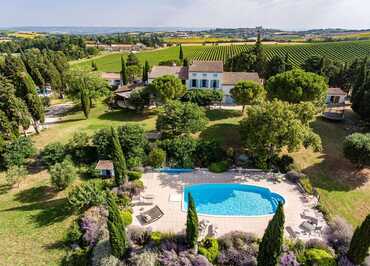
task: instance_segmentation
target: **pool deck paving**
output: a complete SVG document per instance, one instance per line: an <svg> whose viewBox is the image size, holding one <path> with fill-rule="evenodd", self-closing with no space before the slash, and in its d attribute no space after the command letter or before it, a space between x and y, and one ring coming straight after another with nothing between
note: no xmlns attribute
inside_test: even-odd
<svg viewBox="0 0 370 266"><path fill-rule="evenodd" d="M300 216L305 210L313 215L318 213L313 209L312 202L306 202L302 194L298 189L296 185L288 181L277 183L264 179L257 181L248 178L238 173L229 173L216 174L205 171L196 171L196 172L180 174L169 174L153 172L143 174L143 180L145 189L142 195L151 195L151 204L138 204L133 207L134 213L134 218L133 225L142 225L138 218L142 212L148 210L157 204L165 215L153 223L145 226L155 231L179 233L185 231L186 217L186 212L182 210L183 190L184 185L208 183L233 183L254 185L268 188L273 192L277 193L284 197L286 202L284 206L285 215L286 219L285 226L289 226L295 230L299 231L299 227L305 220ZM272 215L256 217L218 217L198 214L199 220L208 220L212 224L218 228L217 237L236 230L255 233L258 236L262 236ZM264 173L258 173L257 176L264 176ZM320 223L326 223L321 219Z"/></svg>

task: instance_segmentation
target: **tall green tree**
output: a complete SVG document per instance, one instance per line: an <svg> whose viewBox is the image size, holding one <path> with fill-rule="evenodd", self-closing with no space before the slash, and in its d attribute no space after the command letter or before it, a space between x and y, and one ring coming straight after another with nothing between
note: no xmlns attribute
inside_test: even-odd
<svg viewBox="0 0 370 266"><path fill-rule="evenodd" d="M299 104L303 106L292 105L284 102L274 100L271 102L266 102L262 104L253 106L247 110L247 115L240 123L240 132L242 141L245 147L256 160L259 168L269 168L274 158L281 152L284 147L290 151L294 151L302 147L313 147L314 150L321 150L321 140L319 136L313 132L309 125L308 121L314 120L314 114L311 107L306 113L308 106ZM305 117L310 114L312 117Z"/></svg>
<svg viewBox="0 0 370 266"><path fill-rule="evenodd" d="M188 206L187 215L186 230L186 234L187 242L190 248L198 249L197 248L197 244L199 232L199 228L198 219L195 203L191 193L190 192L188 195Z"/></svg>
<svg viewBox="0 0 370 266"><path fill-rule="evenodd" d="M109 238L110 244L112 250L112 254L116 257L120 259L124 257L127 252L128 246L128 240L125 225L121 215L120 214L118 207L113 197L109 196L107 200L108 206L108 218L107 222L109 234Z"/></svg>
<svg viewBox="0 0 370 266"><path fill-rule="evenodd" d="M183 62L183 66L185 67L189 67L189 62L188 58L184 58Z"/></svg>
<svg viewBox="0 0 370 266"><path fill-rule="evenodd" d="M370 214L369 214L362 223L359 227L357 227L355 231L351 241L349 250L347 254L348 258L355 264L357 265L361 265L369 254L370 242Z"/></svg>
<svg viewBox="0 0 370 266"><path fill-rule="evenodd" d="M293 67L291 63L290 64L289 53L287 53L286 52L284 61L285 65L285 70L283 71L288 71L292 70Z"/></svg>
<svg viewBox="0 0 370 266"><path fill-rule="evenodd" d="M119 138L114 128L112 126L111 130L113 146L112 154L112 158L114 169L115 185L119 186L123 184L128 184L128 175L127 171L126 160L124 155L122 149L119 139Z"/></svg>
<svg viewBox="0 0 370 266"><path fill-rule="evenodd" d="M184 134L195 133L201 131L207 126L208 120L203 109L197 105L193 103L189 102L183 103L179 101L171 101L167 102L159 112L158 117L156 124L157 130L161 131L164 135L169 136L178 136Z"/></svg>
<svg viewBox="0 0 370 266"><path fill-rule="evenodd" d="M86 119L90 118L89 117L90 109L90 101L85 89L82 89L80 94L81 98L81 106Z"/></svg>
<svg viewBox="0 0 370 266"><path fill-rule="evenodd" d="M259 249L257 260L257 266L277 266L279 257L281 255L284 238L284 229L285 217L283 208L283 204L280 202L276 211L272 219L269 223L265 231L264 235L260 244Z"/></svg>
<svg viewBox="0 0 370 266"><path fill-rule="evenodd" d="M186 87L182 84L181 80L176 77L172 75L166 75L155 79L148 87L151 92L156 96L158 100L164 103L165 103L171 100L175 100L179 98L184 95L186 91Z"/></svg>
<svg viewBox="0 0 370 266"><path fill-rule="evenodd" d="M143 75L142 80L144 83L149 81L148 80L148 79L150 68L149 62L146 60L144 65L143 68Z"/></svg>
<svg viewBox="0 0 370 266"><path fill-rule="evenodd" d="M368 72L368 58L365 58L362 63L360 70L355 83L354 83L351 100L352 104L352 108L362 119L366 120L370 120L370 107L369 103L370 95L370 80Z"/></svg>
<svg viewBox="0 0 370 266"><path fill-rule="evenodd" d="M268 79L266 84L266 88L268 95L269 99L277 99L291 103L298 103L303 102L310 101L314 103L319 106L322 106L325 102L327 94L328 88L327 82L324 77L314 73L308 72L298 69L293 69L293 70L278 74Z"/></svg>
<svg viewBox="0 0 370 266"><path fill-rule="evenodd" d="M236 72L241 71L247 71L245 72L251 71L255 71L256 64L257 60L256 55L253 51L244 51L239 54L233 57L228 58L226 61L225 65L225 69L228 71Z"/></svg>
<svg viewBox="0 0 370 266"><path fill-rule="evenodd" d="M256 43L253 49L253 51L256 57L255 71L259 73L259 75L263 76L264 75L265 63L266 62L263 49L260 32L258 32L257 37Z"/></svg>
<svg viewBox="0 0 370 266"><path fill-rule="evenodd" d="M184 60L184 55L182 45L180 45L179 56L179 60L182 61Z"/></svg>
<svg viewBox="0 0 370 266"><path fill-rule="evenodd" d="M265 76L267 79L275 75L286 71L286 65L284 59L280 56L276 55L272 57L266 64Z"/></svg>
<svg viewBox="0 0 370 266"><path fill-rule="evenodd" d="M120 71L122 85L127 85L128 83L128 76L126 63L123 57L121 57L121 73Z"/></svg>
<svg viewBox="0 0 370 266"><path fill-rule="evenodd" d="M231 96L233 97L236 103L243 106L242 112L244 113L246 104L247 105L251 105L259 103L264 101L266 96L266 92L262 85L261 85L254 81L240 81L230 91Z"/></svg>
<svg viewBox="0 0 370 266"><path fill-rule="evenodd" d="M75 68L69 70L66 77L68 88L66 92L70 98L77 101L81 101L81 96L82 90L88 96L91 108L93 107L93 103L98 99L109 95L110 93L109 87L107 81L101 77L101 75L97 72L92 72L86 69L80 68Z"/></svg>
<svg viewBox="0 0 370 266"><path fill-rule="evenodd" d="M136 54L132 52L128 54L127 61L127 66L135 65L140 66L140 62Z"/></svg>

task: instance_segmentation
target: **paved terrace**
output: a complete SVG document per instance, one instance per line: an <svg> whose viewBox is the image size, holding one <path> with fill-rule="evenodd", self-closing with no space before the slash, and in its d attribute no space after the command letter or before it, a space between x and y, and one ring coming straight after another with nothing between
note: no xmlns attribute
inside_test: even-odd
<svg viewBox="0 0 370 266"><path fill-rule="evenodd" d="M145 190L141 195L147 195L151 194L154 196L153 205L139 205L134 207L134 218L133 225L142 225L137 217L140 213L158 205L164 213L163 217L148 226L152 228L152 230L166 232L182 232L185 230L186 216L186 212L182 211L182 200L183 186L188 184L211 183L233 183L248 184L266 187L272 191L278 193L284 197L286 201L284 208L286 219L285 226L290 226L295 230L300 231L299 227L305 220L300 217L304 209L314 214L312 202L305 202L303 195L298 190L296 185L286 181L274 184L273 182L264 179L260 181L255 181L248 179L237 173L228 173L216 174L205 171L197 171L192 173L177 174L151 173L144 174L143 179ZM268 223L272 216L256 217L214 217L198 214L200 220L207 219L218 228L219 236L231 231L238 230L254 233L261 237L263 234ZM264 173L258 173L259 177Z"/></svg>

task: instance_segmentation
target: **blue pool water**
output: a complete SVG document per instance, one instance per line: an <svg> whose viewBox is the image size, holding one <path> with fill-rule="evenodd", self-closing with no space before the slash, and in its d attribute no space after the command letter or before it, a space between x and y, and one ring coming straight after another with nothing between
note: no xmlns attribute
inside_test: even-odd
<svg viewBox="0 0 370 266"><path fill-rule="evenodd" d="M175 174L188 173L193 172L193 169L187 168L161 168L158 170L162 173Z"/></svg>
<svg viewBox="0 0 370 266"><path fill-rule="evenodd" d="M198 184L184 187L184 208L187 209L188 201L188 193L190 192L195 201L198 214L221 216L257 216L270 215L275 213L279 202L285 202L284 198L278 194L272 192L267 188L249 185L235 184Z"/></svg>

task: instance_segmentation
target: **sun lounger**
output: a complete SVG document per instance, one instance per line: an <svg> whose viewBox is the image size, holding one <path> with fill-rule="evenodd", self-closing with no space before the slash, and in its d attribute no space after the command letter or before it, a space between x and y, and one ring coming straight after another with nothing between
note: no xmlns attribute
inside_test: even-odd
<svg viewBox="0 0 370 266"><path fill-rule="evenodd" d="M295 231L294 231L292 227L288 226L287 225L286 230L292 239L294 239L298 238L298 233Z"/></svg>
<svg viewBox="0 0 370 266"><path fill-rule="evenodd" d="M149 210L145 212L141 213L141 215L140 215L145 225L146 224L150 224L156 221L161 218L164 214L160 208L156 205L156 206Z"/></svg>
<svg viewBox="0 0 370 266"><path fill-rule="evenodd" d="M142 198L145 199L154 199L155 197L155 195L153 194L145 194L147 195L143 195Z"/></svg>

